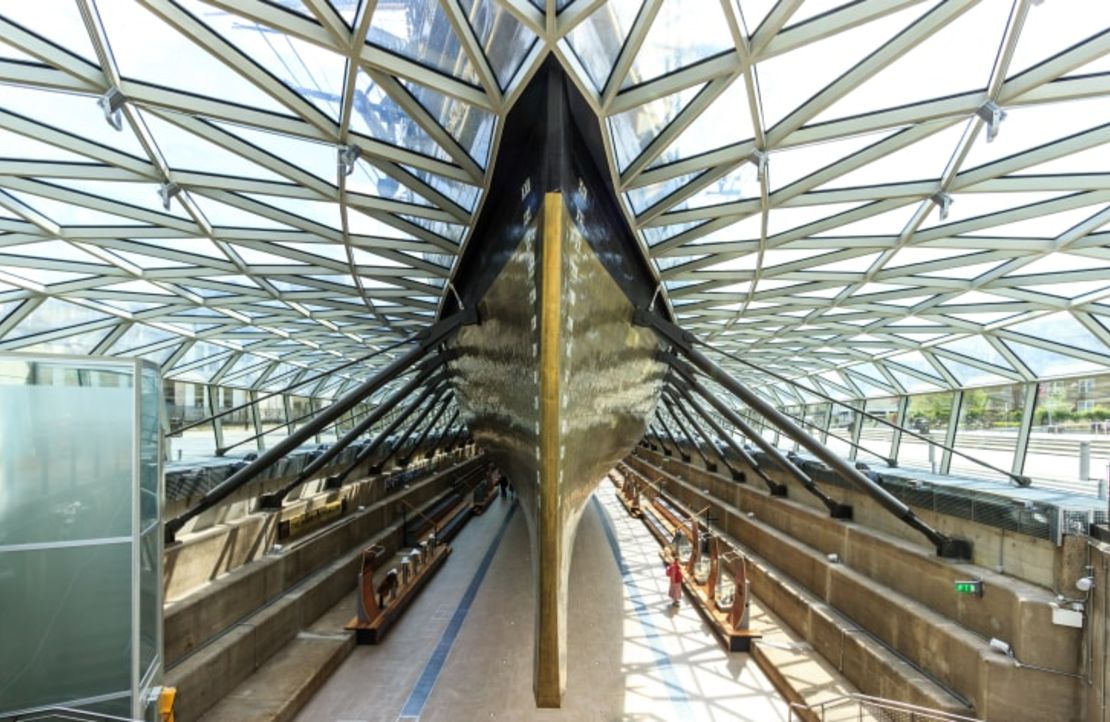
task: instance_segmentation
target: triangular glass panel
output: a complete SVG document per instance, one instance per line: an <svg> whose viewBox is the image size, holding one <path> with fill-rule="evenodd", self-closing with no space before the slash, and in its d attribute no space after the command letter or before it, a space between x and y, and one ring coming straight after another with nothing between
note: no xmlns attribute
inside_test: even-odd
<svg viewBox="0 0 1110 722"><path fill-rule="evenodd" d="M1011 9L1009 3L987 2L972 7L878 72L814 118L814 123L869 113L875 111L986 88L1006 29Z"/></svg>
<svg viewBox="0 0 1110 722"><path fill-rule="evenodd" d="M1011 369L1010 363L982 336L977 334L961 339L943 344L939 347L1003 369Z"/></svg>
<svg viewBox="0 0 1110 722"><path fill-rule="evenodd" d="M19 135L8 130L0 129L0 156L22 160L34 160L82 163L90 164L96 162L90 158L41 141L28 136ZM6 86L0 86L0 92L7 92Z"/></svg>
<svg viewBox="0 0 1110 722"><path fill-rule="evenodd" d="M105 261L85 251L70 243L59 240L48 240L39 242L11 245L0 245L0 259L4 256L18 256L33 259L64 261L101 266L106 265Z"/></svg>
<svg viewBox="0 0 1110 722"><path fill-rule="evenodd" d="M955 152L964 132L966 123L961 122L940 130L925 138L892 152L818 187L824 189L873 186L920 180L938 180Z"/></svg>
<svg viewBox="0 0 1110 722"><path fill-rule="evenodd" d="M349 194L362 194L385 199L425 206L433 205L423 197L395 178L386 174L377 167L360 158L356 162L354 171L346 180L346 188ZM359 204L358 198L349 197L349 202L355 205Z"/></svg>
<svg viewBox="0 0 1110 722"><path fill-rule="evenodd" d="M1046 4L1031 7L1024 24L1008 69L1008 76L1012 77L1104 31L1110 24L1110 5L1100 0L1070 0L1067 4L1054 6Z"/></svg>
<svg viewBox="0 0 1110 722"><path fill-rule="evenodd" d="M114 249L108 251L114 256L143 270L147 270L173 268L183 268L192 267L192 264L170 260L156 256Z"/></svg>
<svg viewBox="0 0 1110 722"><path fill-rule="evenodd" d="M981 236L990 237L1035 238L1055 238L1089 218L1097 211L1101 210L1102 202L1093 200L1090 205L1055 213L1037 212L1030 213L1029 218L973 231L965 235L969 237ZM1095 203L1100 207L1092 207Z"/></svg>
<svg viewBox="0 0 1110 722"><path fill-rule="evenodd" d="M62 3L46 12L34 2L4 2L3 13L4 17L56 45L64 51L80 58L99 67L99 62L78 5L74 3Z"/></svg>
<svg viewBox="0 0 1110 722"><path fill-rule="evenodd" d="M298 216L312 222L337 230L341 228L341 209L338 203L327 201L318 201L282 196L275 196L249 193L245 196L280 211Z"/></svg>
<svg viewBox="0 0 1110 722"><path fill-rule="evenodd" d="M747 199L759 199L761 188L757 175L757 169L750 163L744 162L736 169L723 176L713 183L699 191L688 199L670 209L672 211L706 207L735 202Z"/></svg>
<svg viewBox="0 0 1110 722"><path fill-rule="evenodd" d="M449 97L427 87L401 80L402 84L413 96L466 151L483 169L488 164L495 122L495 115L459 100Z"/></svg>
<svg viewBox="0 0 1110 722"><path fill-rule="evenodd" d="M39 213L61 226L145 226L144 222L78 205L74 202L65 202L17 191L6 191ZM89 204L94 202L91 198Z"/></svg>
<svg viewBox="0 0 1110 722"><path fill-rule="evenodd" d="M716 54L735 51L732 37L720 3L713 0L662 0L661 6L622 84L621 88L628 88L692 65Z"/></svg>
<svg viewBox="0 0 1110 722"><path fill-rule="evenodd" d="M1006 117L999 126L998 132L993 141L988 142L986 132L982 130L961 165L961 172L967 171L1102 126L1110 114L1110 99L1103 96L1061 103L1051 103L1005 107ZM1026 168L1018 172L1033 172Z"/></svg>
<svg viewBox="0 0 1110 722"><path fill-rule="evenodd" d="M915 265L946 261L974 254L978 252L967 249L957 249L912 246L899 249L884 265L885 270Z"/></svg>
<svg viewBox="0 0 1110 722"><path fill-rule="evenodd" d="M159 193L159 186L154 183L145 183L122 181L51 179L52 182L95 197L137 207L143 210L161 214L169 214L193 222L179 202L171 202L168 212L163 205Z"/></svg>
<svg viewBox="0 0 1110 722"><path fill-rule="evenodd" d="M232 250L246 263L251 266L265 265L268 266L302 266L306 265L304 262L292 259L285 256L237 244L231 244Z"/></svg>
<svg viewBox="0 0 1110 722"><path fill-rule="evenodd" d="M852 155L892 135L898 131L888 131L880 133L872 133L807 145L790 147L772 152L769 159L769 176L773 190L778 190Z"/></svg>
<svg viewBox="0 0 1110 722"><path fill-rule="evenodd" d="M642 0L610 0L603 7L594 12L567 35L568 43L588 75L596 90L603 91L629 31L642 6Z"/></svg>
<svg viewBox="0 0 1110 722"><path fill-rule="evenodd" d="M111 355L128 355L135 351L157 343L177 338L177 335L164 330L143 324L135 323L117 340L110 350Z"/></svg>
<svg viewBox="0 0 1110 722"><path fill-rule="evenodd" d="M626 192L625 196L634 213L639 214L680 189L701 175L701 172L687 174L656 183L631 189Z"/></svg>
<svg viewBox="0 0 1110 722"><path fill-rule="evenodd" d="M754 136L746 84L738 78L706 108L660 155L649 167L657 167L750 139Z"/></svg>
<svg viewBox="0 0 1110 722"><path fill-rule="evenodd" d="M351 117L351 127L355 131L398 147L449 162L451 158L435 140L398 104L361 69L358 74L353 111Z"/></svg>
<svg viewBox="0 0 1110 722"><path fill-rule="evenodd" d="M91 353L110 331L109 329L99 329L97 330L57 339L32 344L27 346L19 347L19 351L28 352L57 353L63 354L86 355Z"/></svg>
<svg viewBox="0 0 1110 722"><path fill-rule="evenodd" d="M887 369L908 393L918 393L934 391L941 389L940 383L931 383L913 375L900 371L888 364Z"/></svg>
<svg viewBox="0 0 1110 722"><path fill-rule="evenodd" d="M5 111L15 113L73 135L81 140L94 142L104 146L146 160L145 152L128 124L124 124L121 131L117 131L105 121L103 112L97 102L97 97L18 86L0 84L0 94L4 99L3 106Z"/></svg>
<svg viewBox="0 0 1110 722"><path fill-rule="evenodd" d="M419 169L405 165L401 165L405 170L411 173L454 202L468 212L473 212L476 207L481 192L478 187L447 178Z"/></svg>
<svg viewBox="0 0 1110 722"><path fill-rule="evenodd" d="M768 237L774 236L824 220L829 219L863 205L859 203L837 203L785 208L774 208L768 211L768 224L767 233Z"/></svg>
<svg viewBox="0 0 1110 722"><path fill-rule="evenodd" d="M211 225L217 227L233 227L286 230L292 230L291 226L270 219L241 209L226 203L208 198L195 192L191 197Z"/></svg>
<svg viewBox="0 0 1110 722"><path fill-rule="evenodd" d="M468 227L462 225L431 220L423 218L401 214L397 214L399 218L406 220L442 237L453 241L460 244Z"/></svg>
<svg viewBox="0 0 1110 722"><path fill-rule="evenodd" d="M928 10L928 6L915 5L802 46L787 52L763 60L755 66L766 128L772 127L872 52L877 46L891 40Z"/></svg>
<svg viewBox="0 0 1110 722"><path fill-rule="evenodd" d="M917 204L908 204L903 207L877 213L873 215L815 234L815 237L827 237L884 236L899 237L906 228L915 213Z"/></svg>
<svg viewBox="0 0 1110 722"><path fill-rule="evenodd" d="M645 227L641 231L648 246L652 246L656 245L689 230L695 228L704 222L692 221L682 223L660 226Z"/></svg>
<svg viewBox="0 0 1110 722"><path fill-rule="evenodd" d="M48 298L5 335L4 340L11 340L32 336L43 332L71 328L77 329L87 324L111 318L109 315L89 308L54 298Z"/></svg>
<svg viewBox="0 0 1110 722"><path fill-rule="evenodd" d="M297 169L311 174L334 185L337 177L337 150L336 146L306 139L249 127L214 121L213 123L227 132L260 148L276 158L292 165Z"/></svg>
<svg viewBox="0 0 1110 722"><path fill-rule="evenodd" d="M494 0L460 0L460 4L467 17L471 29L481 45L490 65L497 77L500 88L504 90L518 71L521 65L537 39L536 35Z"/></svg>
<svg viewBox="0 0 1110 722"><path fill-rule="evenodd" d="M1028 193L951 193L952 204L945 219L941 221L939 211L934 213L930 212L920 226L921 230L942 225L948 225L972 219L978 219L1019 208L1023 205L1031 205L1059 197L1060 193Z"/></svg>
<svg viewBox="0 0 1110 722"><path fill-rule="evenodd" d="M1058 312L1006 327L1008 330L1046 340L1056 344L1069 346L1099 354L1110 354L1110 350L1087 328L1068 312Z"/></svg>
<svg viewBox="0 0 1110 722"><path fill-rule="evenodd" d="M952 375L956 378L960 385L967 386L979 386L995 384L1012 383L1012 379L942 356L938 356L939 360Z"/></svg>
<svg viewBox="0 0 1110 722"><path fill-rule="evenodd" d="M338 122L341 112L346 66L346 59L341 55L236 14L193 0L180 0L180 4L190 13L221 35L251 60L263 67L332 120Z"/></svg>
<svg viewBox="0 0 1110 722"><path fill-rule="evenodd" d="M1087 360L1006 339L1004 342L1034 374L1040 377L1046 377L1087 373L1097 373L1106 371L1106 366L1094 363Z"/></svg>
<svg viewBox="0 0 1110 722"><path fill-rule="evenodd" d="M219 175L241 177L273 181L287 181L289 180L251 161L244 157L192 133L148 111L140 110L141 115L159 151L172 170L192 170ZM170 118L178 116L171 114Z"/></svg>
<svg viewBox="0 0 1110 722"><path fill-rule="evenodd" d="M205 49L140 4L108 2L98 4L97 9L103 23L112 53L123 77L163 86L172 78L173 89L290 116L291 111Z"/></svg>
<svg viewBox="0 0 1110 722"><path fill-rule="evenodd" d="M399 3L378 4L374 11L366 43L410 59L448 75L454 76L475 85L479 82L476 72L465 54L446 13L436 0L407 0Z"/></svg>
<svg viewBox="0 0 1110 722"><path fill-rule="evenodd" d="M619 167L622 171L634 160L638 157L646 146L667 127L680 111L690 103L706 85L702 84L692 86L673 94L664 96L627 111L610 116L608 120L613 143L613 147Z"/></svg>
<svg viewBox="0 0 1110 722"><path fill-rule="evenodd" d="M1099 145L1059 157L1049 161L1027 167L1007 177L1018 178L1025 176L1064 175L1092 174L1104 172L1110 165L1110 143L1104 143Z"/></svg>

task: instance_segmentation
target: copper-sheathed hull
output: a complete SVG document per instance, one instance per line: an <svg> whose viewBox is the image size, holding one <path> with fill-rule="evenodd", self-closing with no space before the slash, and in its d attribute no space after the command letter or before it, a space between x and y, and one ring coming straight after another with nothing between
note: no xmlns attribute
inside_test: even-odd
<svg viewBox="0 0 1110 722"><path fill-rule="evenodd" d="M536 600L534 691L540 707L559 707L566 680L566 617L568 576L576 528L587 501L602 476L642 438L657 401L665 369L655 358L660 346L651 330L632 325L633 306L584 237L582 214L572 214L563 193L549 192L540 203L522 204L523 238L478 305L480 324L463 328L453 343L459 352L454 365L458 401L475 440L510 477L525 512L531 540ZM527 209L539 209L533 217Z"/></svg>

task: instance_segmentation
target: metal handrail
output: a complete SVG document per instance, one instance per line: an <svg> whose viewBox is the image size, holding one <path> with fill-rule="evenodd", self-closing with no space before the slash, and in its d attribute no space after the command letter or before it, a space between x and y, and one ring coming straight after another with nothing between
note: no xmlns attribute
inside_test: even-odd
<svg viewBox="0 0 1110 722"><path fill-rule="evenodd" d="M72 722L141 722L129 717L123 717L81 709L60 706L40 708L30 712L18 714L12 718L0 716L0 721L7 722L36 722L50 720L68 720Z"/></svg>
<svg viewBox="0 0 1110 722"><path fill-rule="evenodd" d="M817 718L822 722L826 722L826 716L829 711L851 705L856 706L859 720L867 719L863 715L873 710L883 713L894 713L900 716L894 719L908 719L908 722L980 722L977 718L925 707L904 702L856 693L844 695L813 705L793 701L789 705L789 721L794 722L796 710L810 713L809 718L798 713L797 718L803 720ZM877 719L886 720L891 719L887 714L871 715Z"/></svg>

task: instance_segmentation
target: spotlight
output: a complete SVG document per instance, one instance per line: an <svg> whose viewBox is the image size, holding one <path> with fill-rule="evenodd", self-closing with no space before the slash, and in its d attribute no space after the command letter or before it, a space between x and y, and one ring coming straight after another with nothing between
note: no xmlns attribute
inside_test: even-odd
<svg viewBox="0 0 1110 722"><path fill-rule="evenodd" d="M348 176L352 174L357 160L361 155L361 150L357 145L340 146L338 149L338 165L344 176Z"/></svg>
<svg viewBox="0 0 1110 722"><path fill-rule="evenodd" d="M1091 576L1085 576L1078 579L1076 583L1076 588L1080 591L1085 593L1090 591L1095 586L1095 579Z"/></svg>
<svg viewBox="0 0 1110 722"><path fill-rule="evenodd" d="M976 113L988 126L987 143L992 142L997 135L1000 124L1006 117L1005 111L993 101L989 101L977 109Z"/></svg>
<svg viewBox="0 0 1110 722"><path fill-rule="evenodd" d="M769 155L766 151L753 150L748 159L756 166L758 179L761 183L765 180L768 166Z"/></svg>
<svg viewBox="0 0 1110 722"><path fill-rule="evenodd" d="M118 88L112 87L97 100L104 113L106 121L116 130L122 131L122 122L121 109L126 99Z"/></svg>
<svg viewBox="0 0 1110 722"><path fill-rule="evenodd" d="M930 197L930 199L934 204L938 206L940 210L939 215L940 220L946 220L953 201L952 197L946 193L939 192Z"/></svg>
<svg viewBox="0 0 1110 722"><path fill-rule="evenodd" d="M1002 640L995 638L991 638L989 642L989 647L994 651L1007 656L1012 657L1014 656L1011 645Z"/></svg>
<svg viewBox="0 0 1110 722"><path fill-rule="evenodd" d="M170 181L161 185L158 191L163 207L166 211L170 211L171 199L179 194L181 189L177 183Z"/></svg>

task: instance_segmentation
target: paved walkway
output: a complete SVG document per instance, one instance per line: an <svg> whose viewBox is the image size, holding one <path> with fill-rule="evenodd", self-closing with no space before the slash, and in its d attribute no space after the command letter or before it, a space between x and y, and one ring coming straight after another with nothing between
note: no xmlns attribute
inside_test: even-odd
<svg viewBox="0 0 1110 722"><path fill-rule="evenodd" d="M657 544L640 522L626 516L609 483L602 483L580 522L571 573L568 639L568 683L561 710L537 710L532 698L532 573L524 514L499 498L486 514L471 521L455 541L453 556L380 647L359 647L297 717L301 722L422 722L488 720L738 720L772 722L787 719L786 706L747 654L725 654L693 609L686 605L676 612L669 607Z"/></svg>

